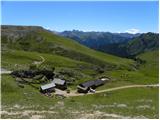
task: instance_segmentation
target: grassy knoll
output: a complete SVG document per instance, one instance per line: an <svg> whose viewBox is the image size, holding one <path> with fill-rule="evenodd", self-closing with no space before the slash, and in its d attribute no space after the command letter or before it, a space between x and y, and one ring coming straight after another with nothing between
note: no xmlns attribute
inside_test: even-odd
<svg viewBox="0 0 160 120"><path fill-rule="evenodd" d="M89 63L81 62L82 61L77 61L61 56L60 56L53 54L54 55L49 54L33 52L29 52L16 50L9 50L11 51L2 52L2 67L8 67L7 69L11 69L9 68L11 67L7 66L7 63L13 66L12 70L13 69L15 64L21 65L21 66L25 64L30 65L28 64L32 64L35 61L41 61L41 60L40 56L44 57L45 60L43 64L46 64L57 67L71 67L69 68L76 67L78 65L87 65L85 66L89 65Z"/></svg>
<svg viewBox="0 0 160 120"><path fill-rule="evenodd" d="M38 105L43 104L48 104L48 105L54 102L52 101L47 97L43 97L40 93L38 89L33 87L34 86L29 85L25 85L25 87L23 88L19 87L16 82L15 79L8 75L2 75L2 84L1 82L2 88L2 103L5 107L6 105L8 106L12 106L16 104L20 104L25 106L26 105L31 106L29 105L40 104Z"/></svg>
<svg viewBox="0 0 160 120"><path fill-rule="evenodd" d="M81 61L77 61L66 57L60 56L53 54L53 55L42 53L33 52L19 51L15 50L11 52L2 52L2 67L9 69L17 69L15 66L18 62L18 69L22 69L25 67L26 70L32 62L35 61L39 61L42 59L38 56L42 56L46 59L42 66L56 67L56 71L58 72L62 69L66 69L68 72L68 69L71 73L75 73L76 74L72 76L78 79L75 77L79 76L78 80L75 80L75 81L71 87L71 88L76 89L76 86L80 83L84 81L97 78L99 76L103 76L103 75L107 76L111 78L110 82L103 86L98 88L99 89L104 89L117 86L121 86L131 84L154 84L158 83L158 51L149 52L142 54L138 56L140 59L147 61L145 63L140 65L136 70L129 70L123 69L106 71L103 73L99 73L97 70L98 66L93 64Z"/></svg>
<svg viewBox="0 0 160 120"><path fill-rule="evenodd" d="M140 66L140 71L146 76L150 77L154 77L158 78L159 72L159 54L158 50L154 50L156 51L152 51L144 53L138 56L139 58L146 61L146 63Z"/></svg>
<svg viewBox="0 0 160 120"><path fill-rule="evenodd" d="M144 63L139 65L137 69L133 71L125 70L117 70L111 71L104 73L104 75L109 76L112 80L112 81L103 86L97 89L102 89L110 87L121 86L131 84L157 84L159 83L158 74L159 76L158 69L159 64L158 61L158 51L150 51L152 52L147 52L142 54L138 56L137 57L146 62Z"/></svg>
<svg viewBox="0 0 160 120"><path fill-rule="evenodd" d="M98 94L83 96L75 97L71 97L63 99L55 98L49 98L41 94L35 89L31 86L27 85L23 88L18 87L14 79L7 75L2 75L2 110L5 111L2 115L2 118L31 118L37 115L42 118L158 118L158 88L132 88L120 90L112 92L107 92ZM6 111L11 113L6 115Z"/></svg>

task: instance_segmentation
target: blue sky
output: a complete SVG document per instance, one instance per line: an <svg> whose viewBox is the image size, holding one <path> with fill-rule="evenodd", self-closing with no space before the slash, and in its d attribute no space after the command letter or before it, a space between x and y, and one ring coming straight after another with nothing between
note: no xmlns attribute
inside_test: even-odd
<svg viewBox="0 0 160 120"><path fill-rule="evenodd" d="M141 32L158 32L158 1L140 1L142 2L136 1L132 2L127 1L123 2L108 1L98 2L45 2L35 2L31 1L25 2L11 1L5 2L3 1L1 5L2 7L2 17L1 24L18 25L37 25L57 31L71 30L76 29L76 30L91 31L99 31L122 32L128 32L132 33Z"/></svg>

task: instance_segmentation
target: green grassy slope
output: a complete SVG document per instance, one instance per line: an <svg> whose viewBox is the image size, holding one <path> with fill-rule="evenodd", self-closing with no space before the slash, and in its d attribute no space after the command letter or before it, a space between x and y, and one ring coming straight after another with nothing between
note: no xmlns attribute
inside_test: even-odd
<svg viewBox="0 0 160 120"><path fill-rule="evenodd" d="M129 64L133 64L133 61L128 59L125 59L107 54L102 53L88 48L82 45L81 45L73 40L58 36L59 35L54 35L54 34L42 28L43 29L34 29L28 30L26 26L26 28L17 29L16 26L13 26L6 29L2 27L2 49L12 49L29 51L33 51L37 52L44 53L54 54L70 58L75 60L82 61L90 63L99 65L105 67L105 66L108 67L107 64L113 66L127 66L127 68ZM16 37L10 37L10 34L15 34ZM22 30L26 30L27 32L28 33L23 33ZM7 30L8 34L4 34ZM21 34L24 36L19 36L19 34ZM11 30L14 29L16 30Z"/></svg>
<svg viewBox="0 0 160 120"><path fill-rule="evenodd" d="M78 61L71 59L70 59L66 57L60 56L53 54L52 55L50 54L34 52L29 52L17 50L9 50L11 51L3 52L2 53L2 67L5 67L5 64L6 66L8 62L9 64L14 66L10 67L14 70L15 70L14 65L17 64L22 65L20 66L24 65L25 67L25 63L29 68L29 64L31 64L35 61L42 61L41 57L39 56L42 56L45 60L43 64L46 65L44 64L49 64L54 67L54 66L57 67L71 67L69 68L75 67L79 65L91 65L91 64L79 61Z"/></svg>
<svg viewBox="0 0 160 120"><path fill-rule="evenodd" d="M2 75L2 110L10 112L2 114L2 118L31 118L35 115L39 115L43 118L58 118L78 118L133 118L158 118L158 88L132 88L115 91L91 95L75 97L70 97L65 99L51 98L41 95L37 90L32 87L28 85L23 88L23 89L18 87L14 79L10 76L6 75ZM112 114L117 116L119 117L112 117ZM109 113L111 116L108 116ZM50 113L50 111L54 113Z"/></svg>
<svg viewBox="0 0 160 120"><path fill-rule="evenodd" d="M142 65L141 64L140 71L144 73L144 75L151 77L157 77L158 79L158 73L159 75L158 71L159 73L159 54L158 50L154 50L156 51L152 51L148 52L138 55L138 59L139 58L145 61L146 63Z"/></svg>
<svg viewBox="0 0 160 120"><path fill-rule="evenodd" d="M137 62L138 65L134 71L122 70L115 70L104 73L104 75L106 75L112 78L112 82L109 83L97 89L104 89L110 87L120 86L134 84L158 84L159 82L159 75L158 71L159 65L159 58L158 54L159 54L157 50L154 51L146 52L137 56L137 58L141 59L142 60L146 62L144 63L139 65Z"/></svg>
<svg viewBox="0 0 160 120"><path fill-rule="evenodd" d="M75 86L81 82L86 80L89 79L95 79L94 77L100 73L96 70L99 68L97 65L95 65L85 62L81 61L77 61L66 57L60 56L53 54L52 55L50 54L33 52L29 52L17 50L13 50L11 51L3 52L2 55L2 68L4 68L8 70L29 69L30 65L34 63L34 61L42 61L41 57L42 57L46 60L38 67L41 69L45 68L49 68L56 67L55 72L59 73L57 72L63 71L71 73L72 74L68 77L66 76L65 78L70 81L72 80L70 79L75 79L75 82L72 84L76 84Z"/></svg>
<svg viewBox="0 0 160 120"><path fill-rule="evenodd" d="M124 64L132 63L132 61L127 59L119 58L121 57L114 56L107 54L101 53L103 52L98 52L89 48L85 47L86 46L81 45L78 43L70 39L61 37L56 35L53 36L53 35L47 32L40 32L40 34L44 34L42 35L47 36L49 41L51 42L51 41L53 42L54 40L54 42L67 48L68 47L72 50L77 51L79 53L83 53L81 54L87 55L100 60L110 63L121 64L125 65Z"/></svg>
<svg viewBox="0 0 160 120"><path fill-rule="evenodd" d="M35 61L39 61L41 60L39 56L41 56L45 58L45 62L41 65L52 68L50 67L56 67L57 72L61 71L70 72L67 74L72 74L72 76L70 77L66 76L68 80L72 79L72 78L75 79L75 83L76 85L83 81L90 79L96 79L100 74L101 76L101 71L107 71L121 69L129 70L133 69L133 67L134 61L129 59L122 58L99 52L96 51L79 44L73 40L69 39L56 35L52 33L51 32L39 27L15 26L2 26L2 67L8 69L8 70L25 69L29 68L29 65L33 63Z"/></svg>

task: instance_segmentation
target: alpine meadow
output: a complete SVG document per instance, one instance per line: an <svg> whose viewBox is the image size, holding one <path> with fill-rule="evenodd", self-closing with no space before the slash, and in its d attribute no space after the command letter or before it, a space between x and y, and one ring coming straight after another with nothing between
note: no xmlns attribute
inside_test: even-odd
<svg viewBox="0 0 160 120"><path fill-rule="evenodd" d="M159 44L158 21L158 1L113 1L94 2L92 1L74 2L34 1L2 1L1 46L1 118L4 119L159 119Z"/></svg>

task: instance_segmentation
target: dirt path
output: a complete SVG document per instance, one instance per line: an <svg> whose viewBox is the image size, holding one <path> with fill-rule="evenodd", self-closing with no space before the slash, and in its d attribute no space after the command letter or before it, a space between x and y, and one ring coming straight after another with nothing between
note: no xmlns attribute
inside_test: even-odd
<svg viewBox="0 0 160 120"><path fill-rule="evenodd" d="M13 71L9 71L3 68L1 68L1 74L9 74Z"/></svg>
<svg viewBox="0 0 160 120"><path fill-rule="evenodd" d="M97 91L96 93L106 92L111 91L122 89L128 88L132 88L135 87L133 88L137 87L135 88L140 87L158 87L160 85L156 84L152 84L154 85L131 85L119 87L112 88L104 90Z"/></svg>
<svg viewBox="0 0 160 120"><path fill-rule="evenodd" d="M45 58L44 57L40 55L39 57L41 58L41 61L34 61L33 64L39 65L43 63L44 61L45 63Z"/></svg>
<svg viewBox="0 0 160 120"><path fill-rule="evenodd" d="M94 94L100 93L113 91L122 89L131 88L135 88L148 87L159 87L159 85L157 84L153 84L151 85L130 85L118 87L112 88L107 89L103 90L96 91L95 93L89 93L85 94L81 93L76 93L76 91L71 91L71 93L69 94L64 95L68 97L73 96L80 96Z"/></svg>
<svg viewBox="0 0 160 120"><path fill-rule="evenodd" d="M39 57L42 59L41 64L44 62L45 62L45 58L44 57L40 55Z"/></svg>

